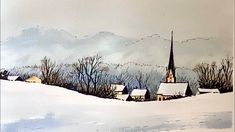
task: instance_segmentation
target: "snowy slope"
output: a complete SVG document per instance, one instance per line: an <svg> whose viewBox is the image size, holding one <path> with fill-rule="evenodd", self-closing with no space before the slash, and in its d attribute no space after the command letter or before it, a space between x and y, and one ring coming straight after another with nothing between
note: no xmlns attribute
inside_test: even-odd
<svg viewBox="0 0 235 132"><path fill-rule="evenodd" d="M1 131L6 132L32 132L56 132L79 131L93 132L94 131L129 131L133 132L138 131L176 131L191 132L202 131L211 132L209 131L229 132L233 131L232 125L233 103L233 93L221 94L208 94L168 101L160 102L155 101L149 102L127 102L111 99L103 99L91 96L79 94L79 93L62 88L53 86L49 86L41 84L31 84L23 82L13 82L1 80Z"/></svg>

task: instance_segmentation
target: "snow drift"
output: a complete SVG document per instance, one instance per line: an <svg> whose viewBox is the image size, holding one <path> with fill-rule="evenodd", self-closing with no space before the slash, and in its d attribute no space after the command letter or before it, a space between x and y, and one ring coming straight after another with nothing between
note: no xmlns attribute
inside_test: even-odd
<svg viewBox="0 0 235 132"><path fill-rule="evenodd" d="M233 93L219 94L207 94L173 100L160 102L155 101L147 102L128 102L111 99L104 99L92 96L82 94L59 87L40 84L36 84L21 82L5 81L1 79L1 131L6 132L24 131L25 132L38 131L49 132L82 131L119 131L179 131L191 132L202 131L208 131L233 132L233 126L232 118L233 112Z"/></svg>

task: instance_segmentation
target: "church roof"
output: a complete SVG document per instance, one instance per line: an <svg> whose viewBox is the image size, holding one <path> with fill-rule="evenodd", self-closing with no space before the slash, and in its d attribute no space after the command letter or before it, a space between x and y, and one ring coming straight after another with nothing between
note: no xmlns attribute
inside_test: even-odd
<svg viewBox="0 0 235 132"><path fill-rule="evenodd" d="M186 96L186 91L188 87L188 83L161 83L158 90L157 94L168 95L179 95Z"/></svg>

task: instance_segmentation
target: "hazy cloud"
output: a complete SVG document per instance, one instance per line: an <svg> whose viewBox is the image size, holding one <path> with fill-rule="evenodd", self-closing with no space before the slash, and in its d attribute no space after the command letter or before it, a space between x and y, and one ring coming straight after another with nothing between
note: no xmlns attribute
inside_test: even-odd
<svg viewBox="0 0 235 132"><path fill-rule="evenodd" d="M163 37L168 38L169 31L174 30L176 34L176 40L181 40L197 36L202 37L212 37L232 38L233 30L233 0L167 0L101 0L97 1L89 0L13 0L1 0L1 22L2 40L19 32L23 29L37 25L52 28L66 30L78 36L82 36L96 32L105 31L111 32L129 37L137 38L151 34L160 33Z"/></svg>

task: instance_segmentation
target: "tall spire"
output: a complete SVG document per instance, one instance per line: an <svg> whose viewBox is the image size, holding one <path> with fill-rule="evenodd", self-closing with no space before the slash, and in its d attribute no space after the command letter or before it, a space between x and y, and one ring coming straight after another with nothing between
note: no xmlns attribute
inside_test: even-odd
<svg viewBox="0 0 235 132"><path fill-rule="evenodd" d="M173 31L171 31L171 43L170 54L169 61L167 69L166 81L169 82L176 82L175 75L175 69L174 60L173 45Z"/></svg>
<svg viewBox="0 0 235 132"><path fill-rule="evenodd" d="M171 69L175 69L174 64L174 60L173 47L173 31L171 31L171 42L170 55L169 59L168 70Z"/></svg>

